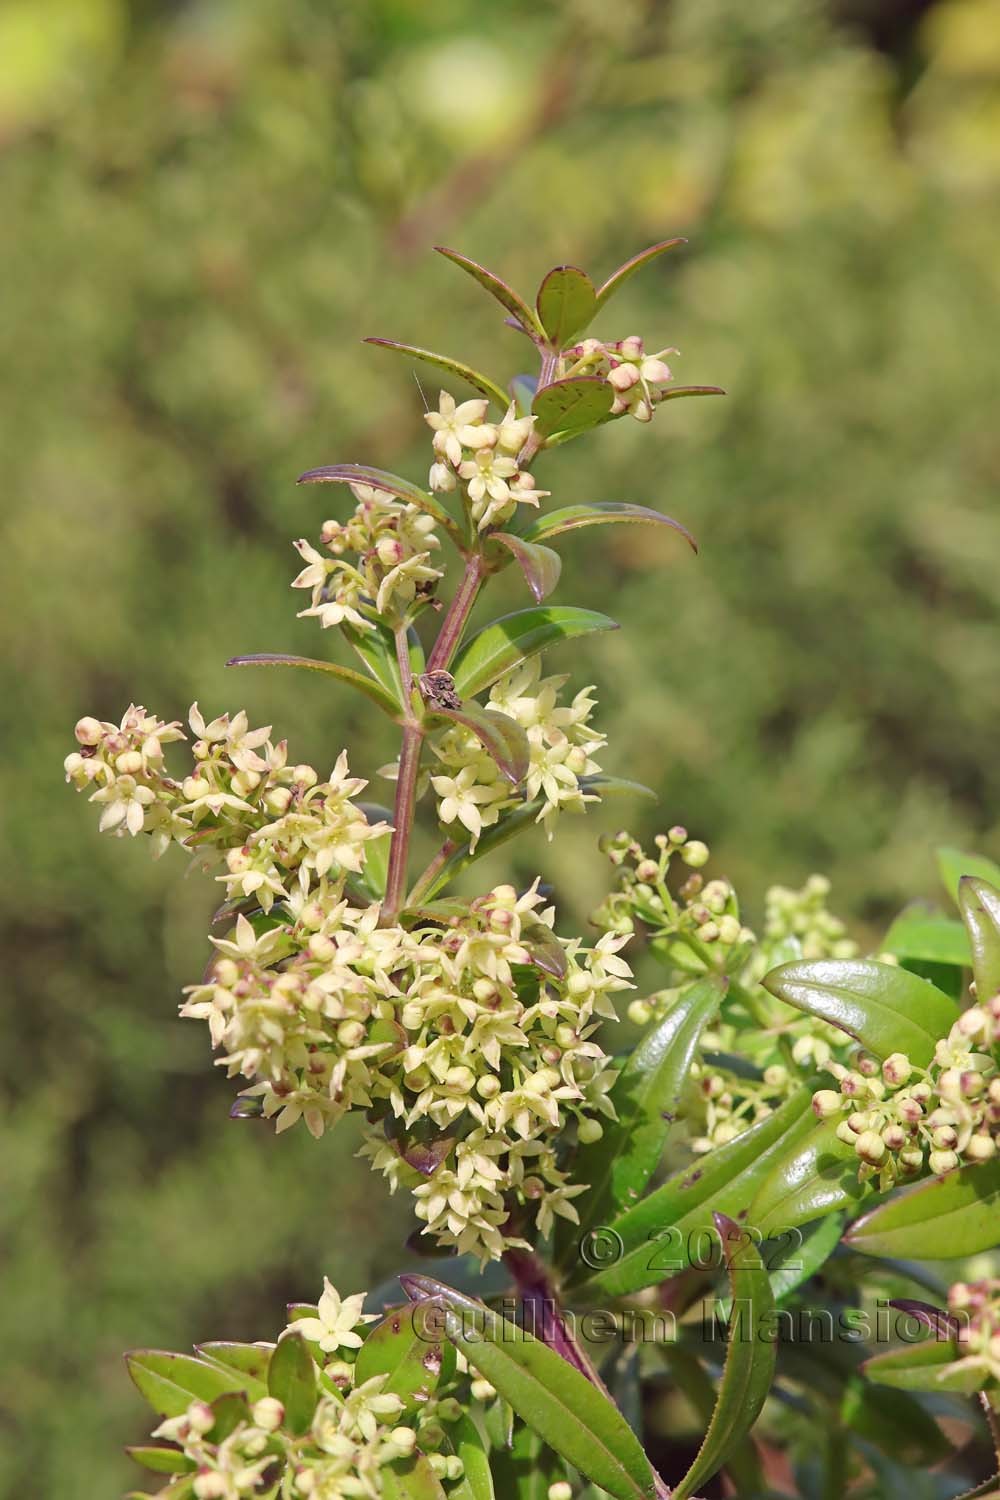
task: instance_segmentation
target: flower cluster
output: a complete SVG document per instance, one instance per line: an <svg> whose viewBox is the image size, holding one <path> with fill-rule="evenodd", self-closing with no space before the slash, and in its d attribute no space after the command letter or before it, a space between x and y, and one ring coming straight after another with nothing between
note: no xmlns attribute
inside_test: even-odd
<svg viewBox="0 0 1000 1500"><path fill-rule="evenodd" d="M328 780L322 783L311 765L289 765L286 743L272 744L270 727L250 731L245 712L205 721L196 704L190 709L192 767L180 780L167 775L163 745L186 738L178 722L165 723L132 704L119 725L86 717L77 722L75 734L80 748L65 759L66 778L81 790L92 789L90 800L102 806L100 829L116 835L150 833L155 857L173 840L204 856L224 856L225 872L218 877L231 900L253 897L267 913L276 899L289 897L293 880L298 891L329 876L362 870L366 842L388 831L386 824L371 824L352 800L367 783L349 776L346 755L342 754Z"/></svg>
<svg viewBox="0 0 1000 1500"><path fill-rule="evenodd" d="M267 1393L251 1401L235 1390L241 1374L234 1372L234 1393L213 1404L195 1398L185 1411L160 1423L152 1435L166 1445L153 1451L175 1474L160 1495L173 1495L177 1474L186 1477L194 1500L236 1500L264 1494L295 1500L377 1500L386 1490L385 1468L420 1453L441 1482L460 1481L465 1469L448 1441L448 1427L468 1405L468 1396L461 1406L452 1393L461 1388L454 1376L408 1408L400 1396L384 1389L389 1378L384 1373L359 1381L355 1361L374 1316L363 1314L364 1293L342 1298L327 1279L318 1307L295 1306L287 1332L301 1335L313 1359L318 1386L316 1403L308 1425L287 1423L284 1404ZM246 1348L264 1368L269 1367L277 1346L265 1343ZM141 1462L151 1450L135 1450Z"/></svg>
<svg viewBox="0 0 1000 1500"><path fill-rule="evenodd" d="M616 392L610 413L614 416L628 414L640 422L650 422L656 403L663 399L664 390L673 380L672 373L663 356L678 354L675 348L667 348L650 355L646 354L643 339L636 334L616 342L604 343L594 338L588 338L564 351L564 357L572 361L567 376L595 375L606 379Z"/></svg>
<svg viewBox="0 0 1000 1500"><path fill-rule="evenodd" d="M529 749L529 767L522 788L513 789L473 732L460 724L451 724L430 740L430 748L445 770L431 777L440 822L447 827L457 821L470 833L473 848L482 830L494 824L502 813L521 804L523 799L540 801L538 818L551 838L557 816L563 811L583 812L586 804L600 799L581 782L601 769L594 756L605 744L607 739L589 724L595 705L591 686L577 692L570 703L561 706L558 695L567 680L565 676L542 677L537 656L498 681L490 690L486 707L504 713L525 731Z"/></svg>
<svg viewBox="0 0 1000 1500"><path fill-rule="evenodd" d="M328 519L323 526L320 539L327 556L301 538L294 544L306 564L291 587L311 590L311 605L299 615L317 617L324 628L345 623L360 629L372 629L371 610L392 625L404 622L412 614L415 601L429 600L442 574L429 560L440 544L431 516L383 491L359 483L350 486L358 504L346 524Z"/></svg>
<svg viewBox="0 0 1000 1500"><path fill-rule="evenodd" d="M1000 1382L1000 1278L992 1277L977 1282L952 1284L948 1293L948 1310L956 1329L956 1337L962 1365L981 1374L983 1387ZM953 1372L957 1366L951 1364L946 1370Z"/></svg>
<svg viewBox="0 0 1000 1500"><path fill-rule="evenodd" d="M857 944L848 937L844 922L829 911L826 904L831 888L829 878L813 873L799 890L777 885L766 891L763 931L764 942L769 950L784 950L789 942L794 942L796 955L808 960L827 958L853 958L858 952Z"/></svg>
<svg viewBox="0 0 1000 1500"><path fill-rule="evenodd" d="M519 468L518 458L532 434L534 417L518 417L512 405L498 424L486 421L489 401L480 398L458 403L442 390L437 411L428 412L425 419L432 430L435 459L429 473L430 490L447 494L461 487L472 519L480 531L507 522L514 514L519 503L537 507L540 499L549 492L539 490L529 470Z"/></svg>
<svg viewBox="0 0 1000 1500"><path fill-rule="evenodd" d="M881 1063L862 1053L853 1058L851 1066L833 1062L826 1064L840 1088L819 1090L813 1097L813 1109L820 1118L840 1119L836 1133L841 1140L852 1146L860 1161L859 1176L863 1181L877 1177L880 1190L890 1187L900 1177L912 1176L926 1167L937 1176L966 1163L980 1163L995 1157L1000 1129L1000 1074L993 1053L1000 1039L1000 994L986 1003L974 1005L960 1015L946 1038L939 1040L930 1068L917 1068L904 1053L894 1053Z"/></svg>

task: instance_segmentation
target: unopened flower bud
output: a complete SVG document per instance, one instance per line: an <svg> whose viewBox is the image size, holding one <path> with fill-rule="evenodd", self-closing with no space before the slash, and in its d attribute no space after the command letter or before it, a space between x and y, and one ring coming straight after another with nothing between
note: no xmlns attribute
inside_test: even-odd
<svg viewBox="0 0 1000 1500"><path fill-rule="evenodd" d="M882 1139L889 1151L897 1151L904 1147L908 1139L907 1133L902 1126L895 1124L890 1124L882 1131Z"/></svg>
<svg viewBox="0 0 1000 1500"><path fill-rule="evenodd" d="M227 1493L228 1485L225 1476L214 1470L205 1470L196 1476L192 1485L192 1491L197 1500L223 1500Z"/></svg>
<svg viewBox="0 0 1000 1500"><path fill-rule="evenodd" d="M482 1378L472 1380L470 1391L474 1400L481 1402L486 1402L492 1399L496 1394L496 1390L490 1382Z"/></svg>
<svg viewBox="0 0 1000 1500"><path fill-rule="evenodd" d="M873 1130L866 1130L858 1138L855 1145L856 1154L864 1161L871 1165L879 1165L884 1158L886 1153L886 1146L880 1134Z"/></svg>
<svg viewBox="0 0 1000 1500"><path fill-rule="evenodd" d="M101 741L104 732L102 724L95 718L87 716L80 719L75 726L75 737L80 744L88 746L95 746Z"/></svg>
<svg viewBox="0 0 1000 1500"><path fill-rule="evenodd" d="M780 1089L786 1085L789 1077L787 1068L781 1064L772 1064L764 1070L763 1081L769 1088Z"/></svg>
<svg viewBox="0 0 1000 1500"><path fill-rule="evenodd" d="M708 847L703 841L691 840L684 844L681 850L681 857L685 864L694 869L703 867L707 862L710 856Z"/></svg>
<svg viewBox="0 0 1000 1500"><path fill-rule="evenodd" d="M882 1075L886 1083L893 1087L899 1087L906 1084L912 1072L912 1066L908 1057L899 1051L888 1056L882 1064Z"/></svg>
<svg viewBox="0 0 1000 1500"><path fill-rule="evenodd" d="M572 1487L568 1482L561 1480L553 1483L548 1487L547 1496L547 1500L572 1500Z"/></svg>
<svg viewBox="0 0 1000 1500"><path fill-rule="evenodd" d="M468 1093L475 1085L475 1075L471 1069L465 1066L455 1066L447 1070L444 1082L448 1089L458 1093Z"/></svg>
<svg viewBox="0 0 1000 1500"><path fill-rule="evenodd" d="M256 1426L268 1432L276 1431L281 1425L284 1418L285 1410L283 1404L273 1397L268 1396L262 1398L255 1403L251 1410L252 1420Z"/></svg>
<svg viewBox="0 0 1000 1500"><path fill-rule="evenodd" d="M930 1170L934 1175L940 1176L954 1170L959 1164L959 1159L954 1150L932 1150L929 1156L928 1162Z"/></svg>
<svg viewBox="0 0 1000 1500"><path fill-rule="evenodd" d="M578 1138L582 1144L591 1144L601 1139L604 1133L602 1124L595 1119L587 1118L580 1120L578 1128Z"/></svg>
<svg viewBox="0 0 1000 1500"><path fill-rule="evenodd" d="M833 1090L825 1089L815 1093L812 1098L812 1109L819 1119L829 1118L839 1113L842 1107L842 1097Z"/></svg>
<svg viewBox="0 0 1000 1500"><path fill-rule="evenodd" d="M499 1079L494 1074L485 1074L478 1079L476 1086L476 1091L482 1099L493 1099L500 1091L501 1087Z"/></svg>
<svg viewBox="0 0 1000 1500"><path fill-rule="evenodd" d="M416 1444L416 1433L411 1427L399 1426L391 1430L388 1435L389 1440L403 1455L412 1451Z"/></svg>
<svg viewBox="0 0 1000 1500"><path fill-rule="evenodd" d="M965 1155L971 1161L979 1163L992 1159L996 1152L996 1142L991 1135L984 1133L975 1133L970 1138L965 1148Z"/></svg>

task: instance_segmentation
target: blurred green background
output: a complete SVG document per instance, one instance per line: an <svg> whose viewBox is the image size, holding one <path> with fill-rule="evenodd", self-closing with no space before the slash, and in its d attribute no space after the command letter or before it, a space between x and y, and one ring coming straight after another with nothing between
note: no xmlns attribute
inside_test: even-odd
<svg viewBox="0 0 1000 1500"><path fill-rule="evenodd" d="M452 243L529 292L551 263L576 260L601 277L640 246L676 233L692 243L632 282L599 332L680 346L679 378L725 385L728 399L665 407L650 430L626 421L549 459L540 474L560 500L633 499L676 514L703 543L697 561L675 539L627 529L568 537L560 599L610 610L626 628L561 660L601 686L608 768L655 785L660 811L617 804L521 850L521 874L542 870L561 898L565 931L599 899L606 877L593 840L626 818L649 830L680 819L709 842L756 912L766 884L829 870L837 908L872 930L907 896L933 891L932 846L946 839L1000 854L1000 764L995 685L1000 627L1000 429L996 401L1000 316L1000 6L996 0L566 0L486 6L467 0L7 0L0 12L0 158L3 526L4 702L5 1117L0 1155L6 1410L0 1424L1 1492L91 1500L137 1481L118 1446L145 1431L119 1358L125 1346L276 1333L285 1296L314 1294L325 1269L349 1292L385 1276L408 1222L355 1164L349 1128L322 1143L226 1120L232 1088L208 1068L203 1032L173 1018L178 989L200 971L213 888L139 846L98 838L95 817L60 781L77 715L117 718L132 697L173 719L197 696L207 713L242 704L325 770L343 743L369 775L393 749L380 726L319 684L224 672L235 651L340 649L294 613L292 536L315 534L338 494L294 487L297 472L325 461L367 461L420 476L428 457L419 393L408 367L358 342L367 332L435 345L507 379L526 351L479 290L429 249ZM506 574L499 603L527 603Z"/></svg>

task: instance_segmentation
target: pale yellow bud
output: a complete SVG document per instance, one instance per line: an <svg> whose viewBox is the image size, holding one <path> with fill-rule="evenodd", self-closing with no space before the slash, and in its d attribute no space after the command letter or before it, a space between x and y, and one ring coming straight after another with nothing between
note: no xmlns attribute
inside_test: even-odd
<svg viewBox="0 0 1000 1500"><path fill-rule="evenodd" d="M80 744L88 746L94 746L98 744L104 735L103 725L93 717L88 716L80 719L75 726L75 737Z"/></svg>
<svg viewBox="0 0 1000 1500"><path fill-rule="evenodd" d="M578 1128L578 1138L582 1144L591 1144L601 1139L604 1133L603 1127L598 1120L588 1118L580 1121Z"/></svg>
<svg viewBox="0 0 1000 1500"><path fill-rule="evenodd" d="M885 1059L882 1065L882 1075L886 1083L895 1088L906 1084L912 1072L912 1066L908 1057L903 1053L895 1052Z"/></svg>
<svg viewBox="0 0 1000 1500"><path fill-rule="evenodd" d="M842 1105L842 1097L832 1089L820 1090L813 1095L812 1102L812 1109L819 1119L823 1119L832 1117L840 1112Z"/></svg>
<svg viewBox="0 0 1000 1500"><path fill-rule="evenodd" d="M953 1150L932 1150L928 1159L930 1170L934 1175L943 1175L955 1169L959 1164L959 1158Z"/></svg>
<svg viewBox="0 0 1000 1500"><path fill-rule="evenodd" d="M548 1500L572 1500L572 1488L568 1482L564 1481L557 1481L550 1485L547 1492Z"/></svg>
<svg viewBox="0 0 1000 1500"><path fill-rule="evenodd" d="M881 1136L875 1130L865 1130L857 1139L855 1146L856 1152L861 1159L871 1165L878 1165L884 1158L886 1154L886 1146Z"/></svg>
<svg viewBox="0 0 1000 1500"><path fill-rule="evenodd" d="M965 1148L965 1155L971 1161L982 1162L992 1159L996 1153L996 1143L993 1137L984 1133L976 1133L971 1136Z"/></svg>
<svg viewBox="0 0 1000 1500"><path fill-rule="evenodd" d="M681 858L689 867L697 869L703 867L708 861L710 853L707 845L701 841L691 840L684 844L681 849Z"/></svg>
<svg viewBox="0 0 1000 1500"><path fill-rule="evenodd" d="M388 1435L389 1441L402 1453L411 1453L416 1444L416 1433L412 1428L401 1426L392 1429Z"/></svg>
<svg viewBox="0 0 1000 1500"><path fill-rule="evenodd" d="M283 1403L272 1397L268 1396L262 1398L255 1403L251 1410L252 1419L255 1425L267 1432L272 1432L280 1428L285 1413Z"/></svg>
<svg viewBox="0 0 1000 1500"><path fill-rule="evenodd" d="M478 1079L476 1086L476 1091L482 1099L493 1099L500 1091L501 1085L499 1080L494 1074L485 1074Z"/></svg>

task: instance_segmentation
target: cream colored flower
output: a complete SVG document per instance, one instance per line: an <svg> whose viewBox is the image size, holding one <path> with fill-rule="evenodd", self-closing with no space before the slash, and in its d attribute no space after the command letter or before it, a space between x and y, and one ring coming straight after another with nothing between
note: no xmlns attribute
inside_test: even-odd
<svg viewBox="0 0 1000 1500"><path fill-rule="evenodd" d="M365 1341L357 1331L358 1326L375 1320L375 1316L362 1313L366 1293L361 1293L342 1298L328 1278L324 1278L324 1290L319 1299L316 1317L294 1320L285 1330L297 1332L310 1342L317 1344L325 1354L334 1354L340 1349L359 1349Z"/></svg>

